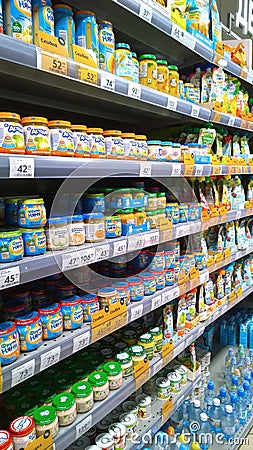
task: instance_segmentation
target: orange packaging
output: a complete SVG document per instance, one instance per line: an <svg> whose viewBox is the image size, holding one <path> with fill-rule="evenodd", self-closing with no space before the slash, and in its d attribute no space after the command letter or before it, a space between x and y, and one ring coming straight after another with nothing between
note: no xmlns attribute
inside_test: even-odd
<svg viewBox="0 0 253 450"><path fill-rule="evenodd" d="M25 152L24 136L23 132L23 128L21 124L21 120L19 115L14 113L8 112L0 112L0 150L2 153L17 154L24 154Z"/></svg>

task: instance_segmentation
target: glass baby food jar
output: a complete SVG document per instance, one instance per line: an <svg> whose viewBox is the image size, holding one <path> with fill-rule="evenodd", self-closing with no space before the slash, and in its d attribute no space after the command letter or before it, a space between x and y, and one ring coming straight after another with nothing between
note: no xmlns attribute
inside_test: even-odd
<svg viewBox="0 0 253 450"><path fill-rule="evenodd" d="M54 339L58 337L62 334L63 330L63 319L61 309L59 303L55 303L48 306L39 309L39 313L41 318L42 326L43 340L47 340Z"/></svg>
<svg viewBox="0 0 253 450"><path fill-rule="evenodd" d="M21 122L23 126L25 141L25 146L26 154L34 155L41 155L50 156L51 154L50 136L49 135L48 120L43 117L36 117L30 116L32 117L24 117Z"/></svg>
<svg viewBox="0 0 253 450"><path fill-rule="evenodd" d="M157 60L157 89L162 92L167 93L168 93L169 86L168 88L169 79L169 75L168 64L166 60Z"/></svg>
<svg viewBox="0 0 253 450"><path fill-rule="evenodd" d="M105 138L106 157L110 159L115 159L120 158L118 159L123 159L124 155L124 151L123 140L121 136L122 134L120 130L105 130L103 134Z"/></svg>
<svg viewBox="0 0 253 450"><path fill-rule="evenodd" d="M12 363L19 357L20 353L20 347L19 338L16 326L13 322L4 322L0 324L0 359L1 367Z"/></svg>
<svg viewBox="0 0 253 450"><path fill-rule="evenodd" d="M38 228L36 229L21 229L24 246L24 255L27 256L31 256L44 254L46 251L46 238L45 233L43 228Z"/></svg>
<svg viewBox="0 0 253 450"><path fill-rule="evenodd" d="M64 392L56 395L53 400L53 407L56 409L59 422L59 426L67 426L71 424L75 421L77 413L76 409L76 405L74 395L68 392Z"/></svg>
<svg viewBox="0 0 253 450"><path fill-rule="evenodd" d="M89 137L89 141L90 155L91 158L105 158L106 154L105 143L105 139L103 135L103 129L101 128L87 128L87 133Z"/></svg>
<svg viewBox="0 0 253 450"><path fill-rule="evenodd" d="M151 54L144 54L140 56L139 61L139 65L140 69L139 76L140 84L150 87L154 89L157 89L157 64L155 55Z"/></svg>
<svg viewBox="0 0 253 450"><path fill-rule="evenodd" d="M178 97L179 95L178 86L179 82L179 78L178 67L173 65L169 65L171 66L168 66L169 72L169 94Z"/></svg>
<svg viewBox="0 0 253 450"><path fill-rule="evenodd" d="M19 200L18 205L18 223L19 227L24 228L38 228L43 227L46 223L46 210L44 205L44 201L41 197L36 199L29 199Z"/></svg>
<svg viewBox="0 0 253 450"><path fill-rule="evenodd" d="M89 382L82 381L75 383L72 387L72 394L74 395L77 408L77 413L85 413L90 410L93 406L93 392L91 384Z"/></svg>
<svg viewBox="0 0 253 450"><path fill-rule="evenodd" d="M70 218L71 221L69 225L69 245L72 246L76 246L84 244L85 240L85 226L82 215L75 215Z"/></svg>
<svg viewBox="0 0 253 450"><path fill-rule="evenodd" d="M50 138L52 153L53 156L74 156L74 149L73 132L71 129L71 123L67 121L55 120L53 121L49 121L48 125L50 130Z"/></svg>
<svg viewBox="0 0 253 450"><path fill-rule="evenodd" d="M142 335L141 335L138 340L137 343L139 345L143 347L144 347L146 354L147 357L150 361L154 356L154 339L151 333L146 333Z"/></svg>
<svg viewBox="0 0 253 450"><path fill-rule="evenodd" d="M53 440L54 439L58 433L59 429L58 422L58 417L55 408L52 406L42 406L35 410L33 417L35 423L36 429L36 433L37 437L41 436L42 435L47 431L51 431L52 435Z"/></svg>
<svg viewBox="0 0 253 450"><path fill-rule="evenodd" d="M11 434L9 432L5 430L1 430L0 433L0 445L1 445L0 449L3 450L13 450L13 443Z"/></svg>
<svg viewBox="0 0 253 450"><path fill-rule="evenodd" d="M15 321L19 335L20 343L20 347L22 352L26 352L36 350L42 343L42 323L39 314L36 312L30 312L26 314L16 318Z"/></svg>
<svg viewBox="0 0 253 450"><path fill-rule="evenodd" d="M63 38L67 46L68 52L69 57L72 57L72 45L75 44L75 27L72 8L64 4L54 4L53 9L54 7L55 30L55 36Z"/></svg>
<svg viewBox="0 0 253 450"><path fill-rule="evenodd" d="M107 375L103 372L96 371L91 373L88 378L89 383L91 384L93 389L94 399L96 401L101 401L105 399L109 394L109 384Z"/></svg>
<svg viewBox="0 0 253 450"><path fill-rule="evenodd" d="M118 300L117 293L116 289L109 287L103 287L105 288L100 288L97 293L100 306L101 309L107 309L113 305L115 305L116 304Z"/></svg>
<svg viewBox="0 0 253 450"><path fill-rule="evenodd" d="M138 155L138 144L136 140L135 139L135 134L133 133L122 133L123 142L124 152L124 157L125 159L136 160Z"/></svg>
<svg viewBox="0 0 253 450"><path fill-rule="evenodd" d="M116 356L116 360L121 366L122 372L122 376L125 378L132 375L133 369L133 364L131 356L125 350L124 352L118 353Z"/></svg>
<svg viewBox="0 0 253 450"><path fill-rule="evenodd" d="M74 152L74 157L86 158L90 157L89 137L86 131L87 131L87 127L84 125L71 125L71 131L73 132Z"/></svg>
<svg viewBox="0 0 253 450"><path fill-rule="evenodd" d="M90 214L84 214L83 217L85 225L85 228L86 242L99 242L104 240L105 238L105 230L104 217L102 213L94 213Z"/></svg>
<svg viewBox="0 0 253 450"><path fill-rule="evenodd" d="M20 231L12 230L6 230L0 231L0 263L17 261L23 258L24 250L22 235Z"/></svg>
<svg viewBox="0 0 253 450"><path fill-rule="evenodd" d="M115 50L115 38L112 23L108 21L104 20L98 20L98 28L99 50L99 68L107 72L114 74L115 70L115 58L114 54Z"/></svg>
<svg viewBox="0 0 253 450"><path fill-rule="evenodd" d="M108 362L103 365L103 370L106 374L108 378L109 384L109 389L111 390L115 390L121 387L123 382L122 369L120 363L112 361L113 362Z"/></svg>
<svg viewBox="0 0 253 450"><path fill-rule="evenodd" d="M132 52L132 81L136 83L139 83L139 62L137 56L138 55L134 52Z"/></svg>
<svg viewBox="0 0 253 450"><path fill-rule="evenodd" d="M115 54L115 73L117 76L122 77L131 81L132 81L132 53L129 44L123 43L118 43L117 45L116 43Z"/></svg>
<svg viewBox="0 0 253 450"><path fill-rule="evenodd" d="M13 420L10 425L10 434L11 432L14 448L15 450L25 448L27 444L32 442L35 441L36 437L36 433L34 420L31 417L27 416L22 416Z"/></svg>
<svg viewBox="0 0 253 450"><path fill-rule="evenodd" d="M142 160L147 160L148 156L148 152L147 137L146 135L137 135L136 134L135 139L137 143L137 159Z"/></svg>
<svg viewBox="0 0 253 450"><path fill-rule="evenodd" d="M62 250L68 248L69 244L69 234L68 229L67 220L63 218L53 218L47 220L46 229L46 236L47 250Z"/></svg>
<svg viewBox="0 0 253 450"><path fill-rule="evenodd" d="M14 113L8 112L0 112L0 150L2 153L25 154L25 150L23 129L21 125L21 120L19 115Z"/></svg>

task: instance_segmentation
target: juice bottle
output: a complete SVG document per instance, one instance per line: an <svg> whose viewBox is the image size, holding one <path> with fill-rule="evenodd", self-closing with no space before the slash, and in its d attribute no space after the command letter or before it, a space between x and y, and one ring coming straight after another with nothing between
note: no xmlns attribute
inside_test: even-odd
<svg viewBox="0 0 253 450"><path fill-rule="evenodd" d="M51 0L33 0L33 26L34 44L39 46L39 41L38 32L43 32L54 36L54 15L52 7L52 3Z"/></svg>
<svg viewBox="0 0 253 450"><path fill-rule="evenodd" d="M32 9L31 0L23 1L10 0L6 0L5 4L4 13L5 31L7 35L11 36L28 43L32 43Z"/></svg>
<svg viewBox="0 0 253 450"><path fill-rule="evenodd" d="M93 12L87 11L79 11L76 15L76 26L75 41L77 45L85 49L92 50L96 57L98 63L99 60L99 49L98 32L98 28L95 15Z"/></svg>
<svg viewBox="0 0 253 450"><path fill-rule="evenodd" d="M179 96L178 87L179 78L178 67L173 65L169 65L171 66L168 66L169 72L169 94L177 97Z"/></svg>
<svg viewBox="0 0 253 450"><path fill-rule="evenodd" d="M114 66L115 39L113 29L111 22L105 21L98 21L99 27L98 26L99 49L99 68L106 71L114 74L115 69Z"/></svg>
<svg viewBox="0 0 253 450"><path fill-rule="evenodd" d="M67 47L69 56L72 57L72 46L75 42L75 29L72 8L64 4L54 4L55 30L55 35L59 38L63 38Z"/></svg>

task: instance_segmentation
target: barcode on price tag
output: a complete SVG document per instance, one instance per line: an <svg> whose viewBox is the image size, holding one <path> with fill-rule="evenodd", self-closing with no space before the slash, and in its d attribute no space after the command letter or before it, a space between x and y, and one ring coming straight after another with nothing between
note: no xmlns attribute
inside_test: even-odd
<svg viewBox="0 0 253 450"><path fill-rule="evenodd" d="M35 165L34 164L34 158L19 158L9 157L9 178L34 178Z"/></svg>
<svg viewBox="0 0 253 450"><path fill-rule="evenodd" d="M204 283L208 282L209 278L209 273L210 272L206 271L205 272L200 274L200 284L204 284Z"/></svg>
<svg viewBox="0 0 253 450"><path fill-rule="evenodd" d="M79 253L81 264L81 265L85 265L90 264L94 262L96 257L95 249L92 247L82 250L81 249Z"/></svg>
<svg viewBox="0 0 253 450"><path fill-rule="evenodd" d="M108 259L110 255L110 248L109 244L104 244L104 245L97 247L95 247L96 257L95 256L96 261L105 260L103 259Z"/></svg>
<svg viewBox="0 0 253 450"><path fill-rule="evenodd" d="M140 100L141 96L141 85L137 83L128 81L128 96L132 98Z"/></svg>
<svg viewBox="0 0 253 450"><path fill-rule="evenodd" d="M86 331L88 332L85 332L79 336L73 338L73 353L74 353L88 346L90 342L91 338L91 334L90 331Z"/></svg>
<svg viewBox="0 0 253 450"><path fill-rule="evenodd" d="M132 251L137 250L143 248L144 244L144 236L135 235L131 235L129 236L128 237L128 251Z"/></svg>
<svg viewBox="0 0 253 450"><path fill-rule="evenodd" d="M189 225L186 225L182 226L178 226L176 229L176 237L179 238L181 237L189 234Z"/></svg>
<svg viewBox="0 0 253 450"><path fill-rule="evenodd" d="M149 163L148 161L146 162L141 162L140 165L140 177L151 177L152 170L152 166L150 161Z"/></svg>
<svg viewBox="0 0 253 450"><path fill-rule="evenodd" d="M80 267L81 265L81 263L79 255L77 252L72 252L74 253L63 254L62 257L62 271L65 271Z"/></svg>
<svg viewBox="0 0 253 450"><path fill-rule="evenodd" d="M197 105L192 105L191 114L192 117L197 118L199 117L200 107Z"/></svg>
<svg viewBox="0 0 253 450"><path fill-rule="evenodd" d="M0 290L10 287L15 286L20 284L20 270L19 266L15 266L7 269L4 269L0 270ZM4 254L5 253L2 253L2 259Z"/></svg>
<svg viewBox="0 0 253 450"><path fill-rule="evenodd" d="M158 308L162 305L162 297L163 296L159 295L157 296L152 299L151 310L152 311Z"/></svg>
<svg viewBox="0 0 253 450"><path fill-rule="evenodd" d="M35 359L33 359L12 370L12 381L11 383L12 387L20 383L33 376L35 372Z"/></svg>
<svg viewBox="0 0 253 450"><path fill-rule="evenodd" d="M195 38L191 36L191 35L181 28L173 23L172 22L172 27L171 36L175 39L188 47L188 48L193 50L195 48L196 40Z"/></svg>
<svg viewBox="0 0 253 450"><path fill-rule="evenodd" d="M59 346L47 352L42 355L41 356L40 371L42 371L46 369L52 365L57 363L60 361L61 347Z"/></svg>
<svg viewBox="0 0 253 450"><path fill-rule="evenodd" d="M228 126L234 126L236 117L231 115L230 114L228 122Z"/></svg>
<svg viewBox="0 0 253 450"><path fill-rule="evenodd" d="M115 77L113 75L107 74L101 74L101 80L100 84L101 88L111 91L115 91Z"/></svg>
<svg viewBox="0 0 253 450"><path fill-rule="evenodd" d="M203 172L204 166L200 164L196 164L194 167L194 175L197 176L202 176Z"/></svg>
<svg viewBox="0 0 253 450"><path fill-rule="evenodd" d="M76 439L80 438L80 437L88 431L92 426L92 414L89 415L89 416L84 419L78 424L76 426Z"/></svg>
<svg viewBox="0 0 253 450"><path fill-rule="evenodd" d="M148 6L145 4L141 3L140 5L139 16L144 20L150 23L151 23L152 19L152 9Z"/></svg>
<svg viewBox="0 0 253 450"><path fill-rule="evenodd" d="M167 108L173 111L176 111L177 109L177 99L174 97L169 95L168 98Z"/></svg>
<svg viewBox="0 0 253 450"><path fill-rule="evenodd" d="M113 256L119 256L125 254L126 254L127 250L127 239L123 239L113 243Z"/></svg>
<svg viewBox="0 0 253 450"><path fill-rule="evenodd" d="M136 320L140 317L142 317L143 311L143 304L141 304L132 308L131 309L131 321L135 321Z"/></svg>
<svg viewBox="0 0 253 450"><path fill-rule="evenodd" d="M153 366L153 376L157 373L161 371L163 366L163 363L162 359L159 359Z"/></svg>
<svg viewBox="0 0 253 450"><path fill-rule="evenodd" d="M176 164L172 164L172 171L171 176L180 176L181 174L181 164L175 163Z"/></svg>
<svg viewBox="0 0 253 450"><path fill-rule="evenodd" d="M144 246L146 247L154 245L157 245L159 242L160 237L159 232L160 231L155 231L157 232L151 232L146 234L144 240Z"/></svg>

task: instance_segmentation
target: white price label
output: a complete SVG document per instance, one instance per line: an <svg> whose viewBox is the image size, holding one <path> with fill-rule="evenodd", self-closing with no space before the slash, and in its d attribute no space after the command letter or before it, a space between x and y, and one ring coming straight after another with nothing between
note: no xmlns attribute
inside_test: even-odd
<svg viewBox="0 0 253 450"><path fill-rule="evenodd" d="M209 278L209 273L208 271L204 271L204 272L200 274L200 284L204 284L204 283L208 282Z"/></svg>
<svg viewBox="0 0 253 450"><path fill-rule="evenodd" d="M177 286L174 288L170 289L166 292L162 294L162 304L168 303L179 296L179 287Z"/></svg>
<svg viewBox="0 0 253 450"><path fill-rule="evenodd" d="M139 236L138 234L136 235L132 235L128 236L128 251L132 251L137 250L143 248L144 244L144 236Z"/></svg>
<svg viewBox="0 0 253 450"><path fill-rule="evenodd" d="M176 237L179 238L183 236L185 236L189 234L189 225L184 225L182 226L178 226L176 229Z"/></svg>
<svg viewBox="0 0 253 450"><path fill-rule="evenodd" d="M151 177L152 170L152 166L151 162L147 162L149 161L145 162L141 162L140 165L140 177Z"/></svg>
<svg viewBox="0 0 253 450"><path fill-rule="evenodd" d="M194 335L190 334L191 335L187 337L185 343L185 348L189 347L189 345L191 345L194 340Z"/></svg>
<svg viewBox="0 0 253 450"><path fill-rule="evenodd" d="M34 158L19 158L9 157L9 178L34 178L35 167L34 162Z"/></svg>
<svg viewBox="0 0 253 450"><path fill-rule="evenodd" d="M196 164L194 167L194 175L197 176L202 176L204 168L205 167L201 164Z"/></svg>
<svg viewBox="0 0 253 450"><path fill-rule="evenodd" d="M119 256L125 254L126 254L127 250L127 239L123 239L113 243L113 256Z"/></svg>
<svg viewBox="0 0 253 450"><path fill-rule="evenodd" d="M181 174L181 164L177 163L173 163L175 164L172 164L172 171L171 176L180 176Z"/></svg>
<svg viewBox="0 0 253 450"><path fill-rule="evenodd" d="M153 376L162 370L163 364L163 363L162 359L159 359L153 366Z"/></svg>
<svg viewBox="0 0 253 450"><path fill-rule="evenodd" d="M181 353L182 353L183 349L184 351L185 346L185 342L184 341L182 342L178 345L176 347L174 350L174 355L175 357Z"/></svg>
<svg viewBox="0 0 253 450"><path fill-rule="evenodd" d="M72 252L74 253L63 254L62 257L62 271L65 271L80 267L81 265L81 263L79 255L77 252Z"/></svg>
<svg viewBox="0 0 253 450"><path fill-rule="evenodd" d="M47 352L42 355L41 356L40 371L42 371L55 364L59 362L60 361L61 347L59 346Z"/></svg>
<svg viewBox="0 0 253 450"><path fill-rule="evenodd" d="M73 339L73 353L74 353L88 346L90 342L91 336L90 330L82 334L81 335L74 338Z"/></svg>
<svg viewBox="0 0 253 450"><path fill-rule="evenodd" d="M15 266L7 269L4 269L0 270L0 290L14 286L19 285L20 283L20 270L19 266Z"/></svg>
<svg viewBox="0 0 253 450"><path fill-rule="evenodd" d="M177 109L177 99L174 97L169 95L168 98L167 108L173 111L176 111Z"/></svg>
<svg viewBox="0 0 253 450"><path fill-rule="evenodd" d="M96 247L95 246L96 258L95 256L96 261L105 260L103 259L108 259L110 255L110 248L109 244L104 244L104 245Z"/></svg>
<svg viewBox="0 0 253 450"><path fill-rule="evenodd" d="M157 296L152 299L151 311L152 311L158 308L162 305L162 296L160 295Z"/></svg>
<svg viewBox="0 0 253 450"><path fill-rule="evenodd" d="M192 105L191 114L192 117L197 118L199 117L200 107L197 105Z"/></svg>
<svg viewBox="0 0 253 450"><path fill-rule="evenodd" d="M81 265L87 265L92 263L95 262L96 255L94 246L83 250L80 250L79 255L81 263Z"/></svg>
<svg viewBox="0 0 253 450"><path fill-rule="evenodd" d="M198 331L197 337L202 336L203 332L204 334L205 329L205 325L202 325Z"/></svg>
<svg viewBox="0 0 253 450"><path fill-rule="evenodd" d="M101 88L111 91L115 91L115 77L113 75L109 74L102 74L101 72Z"/></svg>
<svg viewBox="0 0 253 450"><path fill-rule="evenodd" d="M196 39L193 37L187 32L178 26L176 24L172 23L172 27L171 36L176 40L180 42L186 46L190 49L194 50L196 43Z"/></svg>
<svg viewBox="0 0 253 450"><path fill-rule="evenodd" d="M179 297L179 287L177 286L171 290L171 292L172 300Z"/></svg>
<svg viewBox="0 0 253 450"><path fill-rule="evenodd" d="M136 306L132 308L131 309L131 322L136 320L141 317L142 317L143 311L143 304L141 304Z"/></svg>
<svg viewBox="0 0 253 450"><path fill-rule="evenodd" d="M157 232L151 232L146 234L144 240L144 246L147 247L154 245L157 245L159 242L159 231L155 231Z"/></svg>
<svg viewBox="0 0 253 450"><path fill-rule="evenodd" d="M148 6L145 4L141 3L140 5L139 16L144 20L150 23L151 23L152 19L152 9Z"/></svg>
<svg viewBox="0 0 253 450"><path fill-rule="evenodd" d="M18 384L33 376L35 372L35 359L32 359L32 360L12 370L12 379L11 386L13 387Z"/></svg>
<svg viewBox="0 0 253 450"><path fill-rule="evenodd" d="M241 211L237 211L236 216L236 220L239 220L241 217Z"/></svg>
<svg viewBox="0 0 253 450"><path fill-rule="evenodd" d="M234 126L236 117L231 115L230 114L228 122L228 126Z"/></svg>
<svg viewBox="0 0 253 450"><path fill-rule="evenodd" d="M132 98L140 100L141 96L141 85L137 83L128 81L128 96Z"/></svg>
<svg viewBox="0 0 253 450"><path fill-rule="evenodd" d="M80 423L76 425L76 439L80 438L80 437L88 431L92 426L92 414L89 415L89 416L83 419Z"/></svg>

